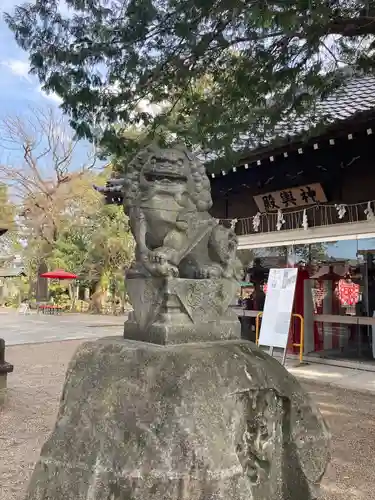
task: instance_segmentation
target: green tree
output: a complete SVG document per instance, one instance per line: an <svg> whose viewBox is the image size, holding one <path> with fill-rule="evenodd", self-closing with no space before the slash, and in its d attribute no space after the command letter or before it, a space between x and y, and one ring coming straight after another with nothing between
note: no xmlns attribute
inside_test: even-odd
<svg viewBox="0 0 375 500"><path fill-rule="evenodd" d="M103 205L97 213L91 220L92 225L88 229L90 236L87 247L87 254L84 264L84 268L87 275L91 280L96 281L104 280L108 284L109 280L118 278L124 280L124 271L130 264L134 255L134 244L130 229L122 207L114 205Z"/></svg>
<svg viewBox="0 0 375 500"><path fill-rule="evenodd" d="M306 263L319 263L328 259L327 244L323 243L318 243L295 245L293 248L295 257L297 261L302 261Z"/></svg>
<svg viewBox="0 0 375 500"><path fill-rule="evenodd" d="M314 264L326 261L328 258L327 247L327 243L315 243L311 244L305 244L295 245L287 247L288 246L271 247L259 249L247 249L238 251L238 256L245 268L250 266L255 258L265 259L268 257L280 257L286 266L287 265L288 255L297 263L302 261L308 264Z"/></svg>
<svg viewBox="0 0 375 500"><path fill-rule="evenodd" d="M50 267L57 267L72 270L79 276L81 285L91 288L95 288L102 293L110 291L112 296L116 295L124 298L124 271L130 264L134 255L134 243L127 220L122 207L114 205L105 205L102 197L97 194L97 202L88 206L80 212L80 216L75 225L65 225L61 231L48 260ZM95 182L100 184L105 177L102 173ZM72 290L69 295L73 296Z"/></svg>
<svg viewBox="0 0 375 500"><path fill-rule="evenodd" d="M14 14L4 16L20 46L29 53L32 72L38 76L45 90L57 93L63 100L62 108L70 117L72 125L80 135L90 138L100 135L115 152L121 130L141 126L152 132L159 127L168 125L170 115L179 105L179 118L173 126L176 136L205 149L229 152L240 139L243 147L256 145L285 114L309 111L313 120L315 101L343 84L344 74L336 71L343 65L369 73L373 72L375 64L375 0L260 0L220 2L191 0L178 1L137 0L114 2L103 0L64 0L69 10L65 15L59 10L59 0L38 0L16 8ZM204 79L204 92L196 90Z"/></svg>
<svg viewBox="0 0 375 500"><path fill-rule="evenodd" d="M9 196L9 190L7 185L0 183L0 257L1 263L3 266L6 262L13 261L15 253L21 249L19 242L19 233L16 221L17 208Z"/></svg>
<svg viewBox="0 0 375 500"><path fill-rule="evenodd" d="M74 227L84 211L89 210L99 202L100 197L92 188L95 176L92 170L95 159L90 151L88 158L77 150L78 141L59 112L51 108L28 108L22 114L5 117L0 123L0 144L3 161L0 165L0 180L9 192L13 202L12 208L15 222L13 230L3 237L1 243L8 242L8 251L21 254L29 277L32 291L36 284L36 277L40 265L49 261L59 239L67 227ZM4 205L0 212L5 217L7 207ZM0 201L3 193L0 189Z"/></svg>
<svg viewBox="0 0 375 500"><path fill-rule="evenodd" d="M104 205L104 197L93 189L94 184L103 185L110 174L110 168L103 169L99 174L93 169L95 157L84 158L76 150L77 140L70 132L63 119L52 109L30 109L30 115L7 117L0 125L0 143L3 152L12 149L12 160L0 165L0 211L0 228L13 229L9 233L13 238L0 239L0 244L8 242L8 250L15 249L22 255L30 277L35 278L41 263L46 263L49 269L61 268L74 272L84 279L87 285L98 283L108 289L108 281L116 282L116 289L120 288L124 270L133 257L133 241L122 207ZM12 193L14 204L8 200L8 190ZM71 287L70 296L75 297Z"/></svg>
<svg viewBox="0 0 375 500"><path fill-rule="evenodd" d="M16 209L15 205L11 201L9 197L9 192L8 188L6 184L0 184L0 230L6 229L7 231L15 229L15 221Z"/></svg>

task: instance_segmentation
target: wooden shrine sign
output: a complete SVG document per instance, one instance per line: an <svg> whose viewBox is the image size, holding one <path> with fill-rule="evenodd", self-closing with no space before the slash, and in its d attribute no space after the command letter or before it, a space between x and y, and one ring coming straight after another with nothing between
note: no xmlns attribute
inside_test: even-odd
<svg viewBox="0 0 375 500"><path fill-rule="evenodd" d="M327 200L323 189L320 183L312 184L271 192L260 195L254 196L254 200L260 212L270 212L279 210L290 209L294 207L300 207L312 205L318 203L325 203Z"/></svg>

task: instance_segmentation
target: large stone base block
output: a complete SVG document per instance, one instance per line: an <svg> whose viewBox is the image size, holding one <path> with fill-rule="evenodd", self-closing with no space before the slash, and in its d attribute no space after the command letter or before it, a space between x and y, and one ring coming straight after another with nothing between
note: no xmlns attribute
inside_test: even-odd
<svg viewBox="0 0 375 500"><path fill-rule="evenodd" d="M134 340L147 342L160 345L189 343L206 341L228 340L239 339L241 335L241 325L237 317L232 318L228 317L223 318L219 321L214 321L197 324L187 323L183 322L174 324L170 323L156 322L151 325L147 328L140 329L138 324L134 321L130 315L129 319L124 326L124 338L128 340Z"/></svg>
<svg viewBox="0 0 375 500"><path fill-rule="evenodd" d="M68 369L55 429L43 447L26 494L26 500L292 500L311 500L316 498L316 489L325 470L329 456L327 430L321 416L295 379L276 361L247 341L233 341L162 346L110 338L80 346Z"/></svg>
<svg viewBox="0 0 375 500"><path fill-rule="evenodd" d="M127 280L127 287L134 310L124 326L124 339L140 340L160 345L235 339L241 339L241 326L237 317L229 307L239 283L234 280L226 279L203 279L159 278L151 277L149 278L132 278Z"/></svg>

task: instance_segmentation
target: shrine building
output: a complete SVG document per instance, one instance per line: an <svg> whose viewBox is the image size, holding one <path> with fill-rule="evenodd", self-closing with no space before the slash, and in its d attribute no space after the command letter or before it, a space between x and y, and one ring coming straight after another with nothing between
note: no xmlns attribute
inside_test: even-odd
<svg viewBox="0 0 375 500"><path fill-rule="evenodd" d="M316 104L317 127L311 127L311 119L302 117L285 120L278 128L275 137L241 153L241 160L230 166L219 159L206 164L212 187L213 204L212 215L235 227L239 243L239 255L244 266L244 280L251 281L255 274L262 287L265 283L269 267L299 266L299 271L294 309L305 317L305 332L304 353L309 359L323 358L334 364L355 364L375 369L375 317L375 187L375 78L370 76L360 77L351 76L344 87L328 98ZM264 300L253 300L246 314L253 319L263 307ZM320 125L323 117L325 125Z"/></svg>
<svg viewBox="0 0 375 500"><path fill-rule="evenodd" d="M304 356L306 360L316 361L375 370L375 93L375 76L349 76L344 86L324 100L317 102L312 116L288 117L276 128L275 136L246 149L246 144L239 144L237 150L238 161L231 165L223 158L204 162L211 182L213 202L211 214L227 225L234 227L238 237L238 254L243 264L246 301L246 308L237 308L243 328L243 336L254 340L254 321L264 305L268 272L271 268L299 267L294 304L294 312L303 316L305 325ZM111 179L105 188L98 188L105 196L108 203L122 203L121 179ZM300 329L297 321L293 321L291 334L292 342L299 343Z"/></svg>

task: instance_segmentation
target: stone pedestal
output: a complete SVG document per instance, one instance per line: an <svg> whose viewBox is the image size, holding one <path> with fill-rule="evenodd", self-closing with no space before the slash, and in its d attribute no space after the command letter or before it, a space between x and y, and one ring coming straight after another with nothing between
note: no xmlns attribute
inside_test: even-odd
<svg viewBox="0 0 375 500"><path fill-rule="evenodd" d="M239 339L241 335L241 327L237 316L229 307L239 283L234 280L226 279L203 279L199 280L175 278L132 278L127 280L127 288L134 310L124 327L124 338L144 341L161 345L219 340Z"/></svg>
<svg viewBox="0 0 375 500"><path fill-rule="evenodd" d="M27 500L261 500L311 500L316 498L317 488L329 458L327 429L320 415L297 381L277 362L248 341L231 341L161 346L139 342L110 338L86 344L80 347L69 367L64 387L56 426L42 450L26 495Z"/></svg>
<svg viewBox="0 0 375 500"><path fill-rule="evenodd" d="M5 341L2 339L0 339L0 407L4 404L6 400L7 382L7 374L13 372L13 365L5 361Z"/></svg>

